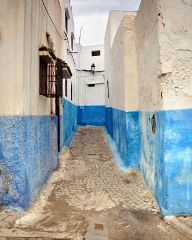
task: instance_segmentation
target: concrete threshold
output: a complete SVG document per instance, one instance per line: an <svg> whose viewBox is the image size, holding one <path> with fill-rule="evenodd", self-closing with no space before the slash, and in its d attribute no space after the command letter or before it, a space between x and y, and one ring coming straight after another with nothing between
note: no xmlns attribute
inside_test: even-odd
<svg viewBox="0 0 192 240"><path fill-rule="evenodd" d="M164 219L164 221L175 229L186 237L186 238L191 239L192 239L192 228L187 225L184 223L180 221L174 216L165 216Z"/></svg>
<svg viewBox="0 0 192 240"><path fill-rule="evenodd" d="M87 237L85 237L85 240L108 240L108 238L96 235L87 235Z"/></svg>

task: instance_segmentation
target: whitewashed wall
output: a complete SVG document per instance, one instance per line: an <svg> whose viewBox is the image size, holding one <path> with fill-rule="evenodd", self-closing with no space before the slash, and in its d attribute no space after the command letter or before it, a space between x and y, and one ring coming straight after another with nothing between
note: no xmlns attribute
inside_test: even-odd
<svg viewBox="0 0 192 240"><path fill-rule="evenodd" d="M126 12L112 11L109 16L105 39L105 48L106 52L105 61L105 70L106 80L109 84L109 99L108 94L107 83L106 86L106 101L107 105L121 110L128 111L134 111L138 109L138 91L136 54L135 39L135 12Z"/></svg>
<svg viewBox="0 0 192 240"><path fill-rule="evenodd" d="M153 111L161 109L162 102L161 95L160 97L161 92L158 79L158 76L160 73L161 64L160 59L160 48L159 44L158 23L158 11L156 5L156 1L150 0L147 2L142 0L138 14L136 18L136 39L138 62L138 72L139 84L140 106L140 111Z"/></svg>
<svg viewBox="0 0 192 240"><path fill-rule="evenodd" d="M105 71L106 85L108 80L109 86L110 98L107 97L108 96L107 89L107 84L106 86L106 104L107 106L111 106L113 105L112 101L113 97L112 80L113 76L113 69L111 59L112 59L111 52L112 47L114 42L115 37L124 16L132 15L130 16L136 16L136 12L116 11L110 11L107 26L105 36ZM121 60L119 57L118 62L118 63L122 61ZM118 58L121 54L121 58L123 56L120 52Z"/></svg>
<svg viewBox="0 0 192 240"><path fill-rule="evenodd" d="M160 15L158 23L159 23L159 40L161 48L160 49L160 60L162 64L162 69L159 77L161 90L162 92L163 104L162 109L191 109L192 103L192 23L192 14L191 1L189 0L182 1L178 0L168 0L170 1L161 0L160 2L161 8L158 9Z"/></svg>
<svg viewBox="0 0 192 240"><path fill-rule="evenodd" d="M30 204L43 186L51 172L58 168L57 121L56 116L50 117L51 109L51 105L54 114L54 99L50 99L39 95L39 48L43 45L49 48L46 33L49 32L53 42L56 56L61 58L61 53L62 41L56 32L43 5L42 0L37 0L33 1L29 0L0 0L0 14L1 18L0 25L0 69L1 73L0 82L1 87L0 90L1 97L0 102L0 146L1 184L0 188L1 196L1 204L11 209L23 210L27 210ZM59 0L44 0L47 9L59 32L62 32L61 26L62 24L61 9ZM5 192L5 184L10 191Z"/></svg>
<svg viewBox="0 0 192 240"><path fill-rule="evenodd" d="M52 107L52 112L54 112L54 99L50 99L43 96L39 95L39 47L43 46L48 46L46 36L46 32L48 32L54 44L55 51L55 55L61 59L62 40L56 32L45 10L41 1L32 1L29 0L25 1L26 6L25 23L24 48L24 115L49 115ZM58 31L62 32L62 16L61 9L59 1L50 1L46 0L44 2L50 14L58 29Z"/></svg>
<svg viewBox="0 0 192 240"><path fill-rule="evenodd" d="M68 0L59 1L57 0L52 1L44 0L44 2L49 12L51 17L55 23L59 32L62 34L64 30L64 13L62 9L68 8L71 16L69 20L69 27L68 34L69 44L61 39L54 28L45 10L41 1L32 1L28 0L24 1L1 1L2 8L0 25L1 29L0 59L1 63L0 67L1 73L1 87L0 91L1 95L1 103L0 114L3 115L7 114L10 115L14 114L19 115L45 115L50 114L50 101L52 101L54 110L54 101L39 95L39 49L42 45L47 46L46 32L49 32L54 44L55 54L57 57L61 58L67 62L73 71L73 79L75 76L75 66L70 53L68 53L67 48L71 51L70 46L71 32L74 32L74 25L71 7ZM9 78L9 82L5 80Z"/></svg>
<svg viewBox="0 0 192 240"><path fill-rule="evenodd" d="M74 20L73 16L72 7L69 0L60 0L62 9L63 9L62 14L62 28L65 33L65 38L67 38L67 40L65 41L63 41L62 48L62 59L67 62L70 67L71 70L73 75L71 78L71 79L66 80L68 81L67 86L67 91L68 93L66 98L65 93L65 80L63 86L64 87L63 90L64 90L63 95L68 101L75 103L77 102L76 98L77 98L76 88L77 90L76 81L76 76L77 54L77 50L75 42L75 40L74 38L73 44L73 48L72 50L71 41L71 36L72 34L75 35L74 33L75 31ZM66 31L65 26L65 9L68 9L69 14L68 25L68 31ZM71 99L71 83L72 85L72 90L73 88L72 95L72 102Z"/></svg>
<svg viewBox="0 0 192 240"><path fill-rule="evenodd" d="M190 164L191 166L191 145L192 147L191 134L192 130L191 125L192 86L191 81L192 48L191 37L192 26L191 25L192 16L191 1L189 0L184 1L174 0L167 1L163 0L142 0L138 14L136 18L136 41L138 60L139 92L140 99L139 103L140 107L141 153L140 167L145 179L152 190L155 194L162 213L166 215L188 214L192 212L191 198L192 188L190 180L191 176Z"/></svg>
<svg viewBox="0 0 192 240"><path fill-rule="evenodd" d="M78 69L77 67L78 85L78 105L83 106L90 106L105 105L105 86L104 65L104 46L102 45L83 46L79 45L78 48L79 60ZM96 51L99 50L100 52L100 56L92 56L92 51ZM90 72L91 68L91 66L94 62L95 66L95 72L94 74ZM89 87L89 84L95 84L95 86L93 87Z"/></svg>
<svg viewBox="0 0 192 240"><path fill-rule="evenodd" d="M1 99L0 106L0 115L19 115L23 113L23 61L24 28L24 1L20 1L20 3L0 0L1 5L0 12L1 19L0 24L1 33L0 34L0 70L1 74L0 81L1 85L0 90Z"/></svg>

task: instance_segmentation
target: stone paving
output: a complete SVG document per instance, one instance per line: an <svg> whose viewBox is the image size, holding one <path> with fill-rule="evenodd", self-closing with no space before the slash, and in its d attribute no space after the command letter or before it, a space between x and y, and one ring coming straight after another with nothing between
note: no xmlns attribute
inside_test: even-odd
<svg viewBox="0 0 192 240"><path fill-rule="evenodd" d="M59 170L54 172L39 197L33 204L31 208L25 213L18 213L14 212L10 213L0 212L0 239L16 239L17 236L24 240L29 237L36 239L52 239L97 240L124 240L131 239L135 240L143 239L184 240L185 238L165 223L161 218L151 195L146 188L140 175L134 170L130 170L124 173L117 168L103 131L101 128L87 127L81 127L76 134L74 139L71 144L69 150L61 154L60 159L61 164Z"/></svg>

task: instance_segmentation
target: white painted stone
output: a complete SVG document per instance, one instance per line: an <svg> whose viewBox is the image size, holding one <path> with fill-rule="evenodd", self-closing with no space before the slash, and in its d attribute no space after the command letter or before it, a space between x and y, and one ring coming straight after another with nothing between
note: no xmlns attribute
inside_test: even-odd
<svg viewBox="0 0 192 240"><path fill-rule="evenodd" d="M107 105L111 106L118 109L125 111L138 111L138 92L137 69L137 63L135 43L135 12L127 12L126 16L124 11L121 19L117 19L115 14L113 20L113 16L114 12L110 15L108 23L108 28L106 32L106 40L105 44L106 54L105 63L106 75L106 79L109 83L109 99L107 96L107 85L106 88L106 99ZM109 36L114 34L114 26L110 33L110 21L116 21L120 21L118 29L116 31L111 48L109 50ZM119 14L119 11L116 12Z"/></svg>
<svg viewBox="0 0 192 240"><path fill-rule="evenodd" d="M42 4L41 0L34 1L28 0L24 1L10 0L5 1L1 0L0 3L0 12L1 18L0 27L1 31L0 42L0 56L1 66L0 64L1 77L0 81L1 85L0 91L1 97L0 115L49 115L51 110L51 101L52 103L53 113L55 109L55 100L39 95L39 49L42 45L47 46L46 32L49 33L54 44L55 52L56 56L66 61L70 67L75 78L75 68L73 60L67 49L71 50L70 46L71 32L74 32L74 25L71 6L69 0L53 1L43 0L52 19L57 27L58 31L62 34L65 29L64 18L65 8L68 8L70 17L68 34L69 44L65 41L63 41L54 28Z"/></svg>
<svg viewBox="0 0 192 240"><path fill-rule="evenodd" d="M62 14L62 29L65 29L65 11L66 7L68 9L70 18L68 21L68 32L65 30L66 36L64 36L68 38L68 41L63 41L62 48L62 59L64 59L68 64L69 65L73 75L72 75L71 79L67 79L67 96L65 96L65 82L64 80L63 87L63 96L69 101L75 104L77 103L77 84L76 74L76 70L78 63L77 51L78 51L77 47L75 43L75 38L74 41L73 48L72 50L71 43L71 34L74 34L75 29L74 24L73 14L71 5L69 0L61 0L61 9L63 9ZM71 83L72 85L72 101L71 98Z"/></svg>
<svg viewBox="0 0 192 240"><path fill-rule="evenodd" d="M141 111L152 111L161 109L162 104L161 95L161 91L159 83L158 77L161 72L160 51L159 43L158 24L159 19L156 1L151 0L147 1L146 0L142 1L136 19L136 38L137 60L138 71L139 99L139 107Z"/></svg>
<svg viewBox="0 0 192 240"><path fill-rule="evenodd" d="M1 98L0 105L0 115L19 114L19 115L23 113L23 64L23 60L24 28L24 0L19 1L12 1L10 0L6 1L0 0L0 14L1 18L0 25L0 70L1 74L0 81L1 86L0 89L0 94Z"/></svg>
<svg viewBox="0 0 192 240"><path fill-rule="evenodd" d="M136 19L136 43L138 64L138 71L140 104L140 110L145 111L167 110L176 109L190 109L192 105L192 86L191 82L192 70L192 47L191 36L192 28L191 24L192 18L191 0L184 1L176 0L167 1L165 0L158 0L154 1L150 0L142 0Z"/></svg>
<svg viewBox="0 0 192 240"><path fill-rule="evenodd" d="M162 67L162 72L163 76L161 78L160 85L162 89L163 95L163 109L190 109L192 106L192 43L192 24L191 26L192 18L192 8L191 1L189 0L182 1L178 0L172 0L168 1L160 0L156 2L162 7L158 9L160 13L159 22L159 33L160 55Z"/></svg>
<svg viewBox="0 0 192 240"><path fill-rule="evenodd" d="M100 45L84 46L78 45L78 63L77 68L78 96L78 100L77 102L79 106L92 106L105 105L105 85L104 64L104 45ZM99 50L100 52L100 56L92 56L92 51L96 51ZM89 70L91 70L91 66L94 62L95 66L95 72L94 74ZM96 84L92 88L89 84Z"/></svg>

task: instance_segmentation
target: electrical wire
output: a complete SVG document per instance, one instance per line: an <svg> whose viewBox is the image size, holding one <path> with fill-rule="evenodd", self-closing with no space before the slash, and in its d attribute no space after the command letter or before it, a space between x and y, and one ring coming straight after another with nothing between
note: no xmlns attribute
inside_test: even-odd
<svg viewBox="0 0 192 240"><path fill-rule="evenodd" d="M70 46L67 34L64 30L64 33L66 37L66 38L63 37L57 28L53 20L50 15L48 10L43 0L41 0L42 3L44 7L49 18L55 29L57 33L63 41L67 41L68 45L69 49L70 48L69 45ZM69 52L73 60L74 64L76 64L73 56L71 52Z"/></svg>
<svg viewBox="0 0 192 240"><path fill-rule="evenodd" d="M57 28L53 20L50 15L48 10L43 0L41 0L42 3L46 11L48 16L52 23L55 29L58 34L62 39L62 40L66 41L68 39L66 38L67 39L63 38L63 37Z"/></svg>
<svg viewBox="0 0 192 240"><path fill-rule="evenodd" d="M84 69L76 69L76 71L81 71L88 72L92 72L92 70ZM93 72L97 73L106 72L103 70L96 70Z"/></svg>

